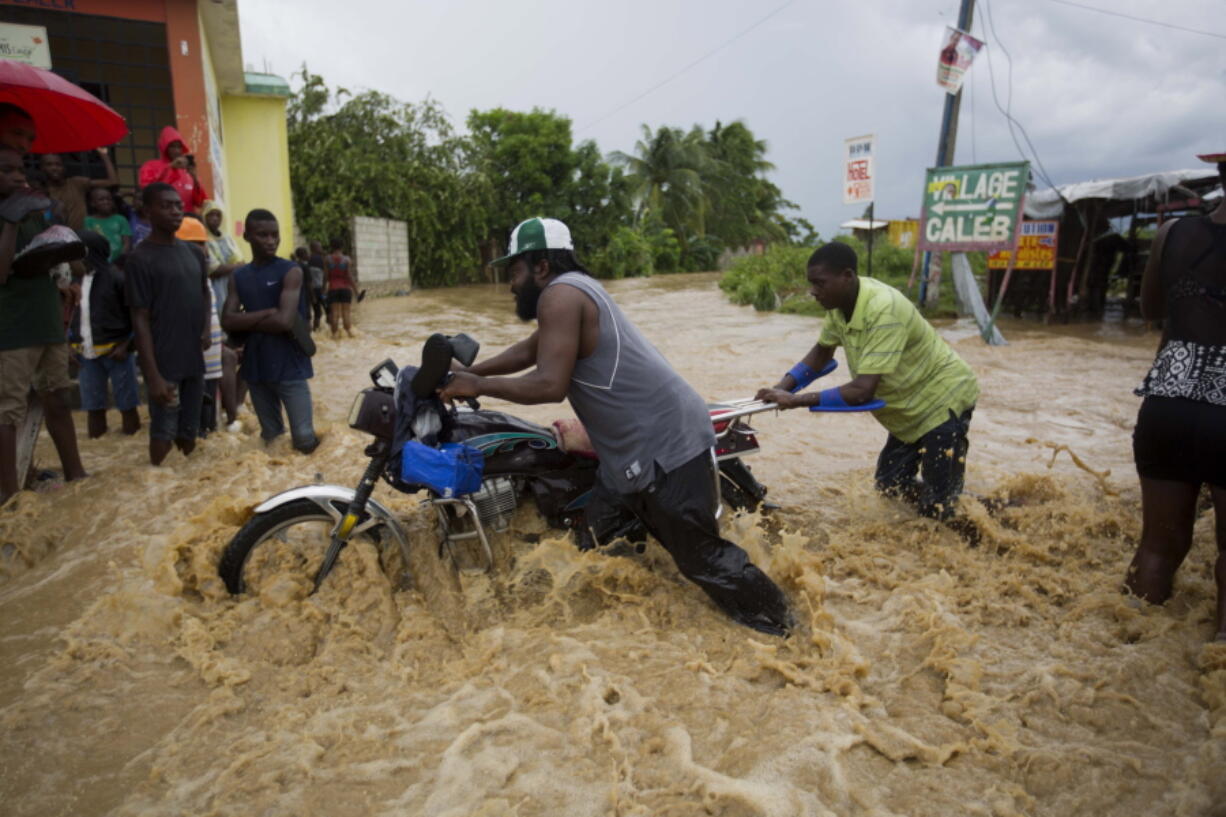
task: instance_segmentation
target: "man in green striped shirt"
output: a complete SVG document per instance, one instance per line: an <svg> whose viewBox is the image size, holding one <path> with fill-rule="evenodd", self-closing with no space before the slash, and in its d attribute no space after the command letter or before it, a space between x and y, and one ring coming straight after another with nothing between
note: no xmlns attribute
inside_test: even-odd
<svg viewBox="0 0 1226 817"><path fill-rule="evenodd" d="M807 273L812 295L828 311L818 342L801 361L772 388L759 391L758 399L776 403L782 408L818 406L825 408L853 408L878 398L887 404L873 412L876 418L890 433L877 462L876 484L885 493L911 502L922 515L946 521L955 514L957 498L962 490L968 444L967 433L979 389L974 373L899 290L876 280L857 276L857 254L846 244L831 242L817 249L809 259ZM791 391L808 384L832 358L836 347L842 345L853 379L841 387L795 395Z"/></svg>

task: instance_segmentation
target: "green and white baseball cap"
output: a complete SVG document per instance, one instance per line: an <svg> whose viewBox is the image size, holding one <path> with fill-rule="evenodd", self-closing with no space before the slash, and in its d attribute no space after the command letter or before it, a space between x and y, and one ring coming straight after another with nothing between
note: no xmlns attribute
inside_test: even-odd
<svg viewBox="0 0 1226 817"><path fill-rule="evenodd" d="M561 220L537 217L525 220L515 227L511 233L507 255L492 261L492 265L501 266L507 264L516 256L529 251L553 249L564 250L574 250L571 234L567 226Z"/></svg>

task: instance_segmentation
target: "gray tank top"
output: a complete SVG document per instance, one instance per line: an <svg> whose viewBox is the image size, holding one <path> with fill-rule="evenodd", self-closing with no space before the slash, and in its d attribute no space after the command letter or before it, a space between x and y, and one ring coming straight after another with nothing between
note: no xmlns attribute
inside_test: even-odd
<svg viewBox="0 0 1226 817"><path fill-rule="evenodd" d="M584 426L600 459L599 474L609 487L623 494L645 490L654 479L657 466L662 474L670 472L715 445L714 433L705 401L677 373L622 312L599 283L585 273L568 272L554 279L546 286L569 285L583 291L595 304L599 314L599 340L592 354L576 362L568 393L569 402Z"/></svg>

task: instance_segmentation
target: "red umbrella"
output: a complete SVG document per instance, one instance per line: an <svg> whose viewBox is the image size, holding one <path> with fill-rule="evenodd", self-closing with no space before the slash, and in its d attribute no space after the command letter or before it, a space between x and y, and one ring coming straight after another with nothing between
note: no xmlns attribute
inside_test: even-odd
<svg viewBox="0 0 1226 817"><path fill-rule="evenodd" d="M33 118L37 135L31 151L37 153L57 153L82 151L114 144L128 134L129 130L122 116L94 96L67 80L49 71L15 61L0 59L0 102L9 102L22 108Z"/></svg>

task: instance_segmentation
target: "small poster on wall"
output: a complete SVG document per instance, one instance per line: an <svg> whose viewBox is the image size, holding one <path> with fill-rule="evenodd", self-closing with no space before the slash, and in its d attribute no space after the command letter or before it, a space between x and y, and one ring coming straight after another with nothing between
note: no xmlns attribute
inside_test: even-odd
<svg viewBox="0 0 1226 817"><path fill-rule="evenodd" d="M47 34L45 27L4 23L0 23L0 58L26 63L42 69L52 69L52 63Z"/></svg>

